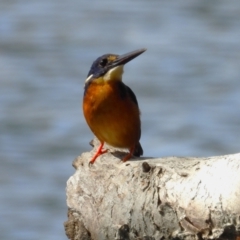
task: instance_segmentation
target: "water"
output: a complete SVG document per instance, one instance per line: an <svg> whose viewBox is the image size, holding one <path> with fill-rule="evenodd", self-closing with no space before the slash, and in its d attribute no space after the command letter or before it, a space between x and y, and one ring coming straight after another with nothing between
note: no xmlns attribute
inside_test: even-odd
<svg viewBox="0 0 240 240"><path fill-rule="evenodd" d="M63 223L67 218L65 187L66 181L74 171L71 165L74 158L83 152L91 149L87 142L93 137L86 124L81 111L81 103L83 91L83 84L91 64L96 57L109 52L119 54L145 47L149 49L125 67L124 81L136 92L142 113L142 143L146 156L162 157L167 156L209 156L234 153L239 152L240 133L240 69L240 2L212 1L126 1L91 1L75 0L69 1L57 0L28 1L2 0L0 4L0 189L0 239L24 240L51 239L67 239L64 232Z"/></svg>

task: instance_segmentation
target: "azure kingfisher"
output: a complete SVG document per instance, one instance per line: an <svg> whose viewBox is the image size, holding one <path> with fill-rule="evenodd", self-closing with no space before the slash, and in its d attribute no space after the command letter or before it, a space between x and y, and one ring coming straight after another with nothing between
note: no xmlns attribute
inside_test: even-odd
<svg viewBox="0 0 240 240"><path fill-rule="evenodd" d="M143 150L139 141L141 136L141 129L140 112L136 96L130 88L122 82L123 69L124 65L147 50L145 49L140 49L123 55L109 54L103 55L95 60L92 65L88 74L85 84L83 102L83 112L87 123L94 134L100 141L100 145L97 151L90 161L89 163L93 164L98 156L108 151L102 149L104 144L105 143L118 148L125 148L129 149L129 153L122 159L124 162L131 158L133 155L138 157L143 155Z"/></svg>

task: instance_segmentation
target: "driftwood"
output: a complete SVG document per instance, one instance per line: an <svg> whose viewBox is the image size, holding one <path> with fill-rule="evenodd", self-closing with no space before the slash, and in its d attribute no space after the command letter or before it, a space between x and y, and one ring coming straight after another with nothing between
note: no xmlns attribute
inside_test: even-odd
<svg viewBox="0 0 240 240"><path fill-rule="evenodd" d="M97 159L94 165L90 166L87 164L96 150L96 146L92 152L83 154L74 161L73 165L77 170L69 179L66 187L68 212L68 220L65 224L65 230L69 239L74 240L109 240L120 239L125 240L142 239L146 240L173 239L239 239L240 233L240 154L202 158L185 158L173 157L152 159L148 158L133 159L125 163L121 162L122 152L108 152Z"/></svg>

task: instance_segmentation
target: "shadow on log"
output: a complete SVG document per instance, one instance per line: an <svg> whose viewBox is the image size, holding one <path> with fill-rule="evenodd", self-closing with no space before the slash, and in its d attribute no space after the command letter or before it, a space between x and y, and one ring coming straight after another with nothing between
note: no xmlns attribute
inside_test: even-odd
<svg viewBox="0 0 240 240"><path fill-rule="evenodd" d="M69 239L74 240L119 240L137 240L190 239L239 239L240 233L240 154L202 158L181 158L177 157L159 158L143 158L131 160L125 163L121 162L122 152L107 153L98 158L93 166L88 165L89 161L96 150L95 146L92 152L83 154L74 161L73 165L77 171L68 180L66 189L68 212L68 220L65 224L65 230ZM95 140L94 145L98 144Z"/></svg>

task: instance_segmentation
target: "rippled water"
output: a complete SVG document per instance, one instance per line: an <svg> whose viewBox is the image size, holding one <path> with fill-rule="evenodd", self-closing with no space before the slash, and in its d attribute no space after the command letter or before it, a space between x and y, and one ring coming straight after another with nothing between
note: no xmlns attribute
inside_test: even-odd
<svg viewBox="0 0 240 240"><path fill-rule="evenodd" d="M142 113L142 143L146 156L162 157L167 156L209 156L239 152L240 128L240 2L212 1L126 1L91 1L75 0L69 1L57 0L28 1L2 0L0 4L0 186L0 239L37 239L67 239L64 233L63 223L67 218L67 209L65 201L65 183L74 170L71 165L74 158L83 152L91 149L88 143L92 136L86 124L81 111L81 103L83 91L83 84L91 64L96 57L109 52L120 54L143 47L149 48L146 52L130 63L125 68L124 81L136 92Z"/></svg>

